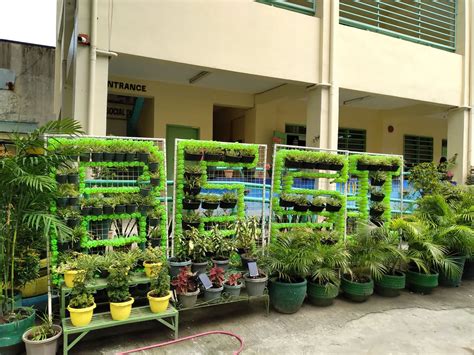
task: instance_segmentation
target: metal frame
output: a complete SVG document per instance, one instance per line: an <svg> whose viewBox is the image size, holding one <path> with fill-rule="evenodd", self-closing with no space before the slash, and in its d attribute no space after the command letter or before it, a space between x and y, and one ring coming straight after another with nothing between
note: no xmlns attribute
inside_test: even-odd
<svg viewBox="0 0 474 355"><path fill-rule="evenodd" d="M148 141L153 141L161 144L161 149L163 152L163 161L165 173L165 187L163 192L164 194L162 201L159 201L164 204L165 212L165 223L168 227L168 205L166 177L167 173L166 148L166 139L162 138L131 137L115 136L82 135L73 136L65 134L44 134L45 142L45 149L48 144L48 140L54 138L68 138L72 139L79 138L113 139L131 140ZM52 296L51 273L51 267L50 242L48 237L47 239L47 264L48 286L48 317L52 320ZM169 257L169 249L167 244L166 252ZM165 234L169 237L168 229Z"/></svg>
<svg viewBox="0 0 474 355"><path fill-rule="evenodd" d="M285 9L298 12L304 14L310 15L314 15L316 12L316 0L306 0L307 3L312 5L311 8L289 2L285 0L256 0L256 2L257 2Z"/></svg>
<svg viewBox="0 0 474 355"><path fill-rule="evenodd" d="M261 230L262 228L262 239L261 241L262 245L266 245L265 226L265 196L266 190L265 186L266 178L266 172L265 168L267 164L267 145L263 144L259 144L239 143L239 145L255 146L256 144L259 148L259 163L263 156L263 166L262 199L261 217L262 221ZM176 185L177 177L177 168L178 146L181 141L189 141L188 139L184 139L177 138L175 139L174 166L174 171L173 198L173 224L172 233L170 237L171 241L171 256L174 256L175 239L176 221L176 201L177 183ZM226 181L225 184L243 184L243 182L238 182ZM213 141L199 140L202 142L217 142ZM224 143L233 143L231 142L221 142Z"/></svg>

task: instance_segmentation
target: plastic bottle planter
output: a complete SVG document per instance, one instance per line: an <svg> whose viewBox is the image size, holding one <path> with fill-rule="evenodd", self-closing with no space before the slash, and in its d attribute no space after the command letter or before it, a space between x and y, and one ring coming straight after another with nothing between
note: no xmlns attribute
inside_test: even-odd
<svg viewBox="0 0 474 355"><path fill-rule="evenodd" d="M233 200L235 201L220 201L220 205L219 203L220 208L225 209L232 209L236 206L237 202L237 200Z"/></svg>
<svg viewBox="0 0 474 355"><path fill-rule="evenodd" d="M137 152L137 157L138 161L145 163L148 163L149 157L149 153L143 152L139 152L138 154Z"/></svg>
<svg viewBox="0 0 474 355"><path fill-rule="evenodd" d="M356 302L363 302L367 300L373 293L374 285L373 280L369 278L369 282L354 282L352 281L344 275L341 280L341 288L344 292L344 296L350 300Z"/></svg>
<svg viewBox="0 0 474 355"><path fill-rule="evenodd" d="M326 206L325 204L319 205L315 205L311 204L309 207L309 210L312 212L322 212Z"/></svg>
<svg viewBox="0 0 474 355"><path fill-rule="evenodd" d="M334 205L326 204L325 209L326 207L326 211L331 212L336 212L340 211L342 206L338 205Z"/></svg>
<svg viewBox="0 0 474 355"><path fill-rule="evenodd" d="M190 153L185 151L184 154L184 159L190 161L200 161L202 158L202 153Z"/></svg>
<svg viewBox="0 0 474 355"><path fill-rule="evenodd" d="M183 209L190 210L194 210L199 209L200 205L201 205L201 201L197 200L183 200Z"/></svg>
<svg viewBox="0 0 474 355"><path fill-rule="evenodd" d="M217 154L209 153L205 152L204 155L204 160L211 162L223 161L224 159L224 155L222 154Z"/></svg>
<svg viewBox="0 0 474 355"><path fill-rule="evenodd" d="M213 210L217 209L219 205L219 201L203 201L202 204L202 208L205 209L209 210Z"/></svg>
<svg viewBox="0 0 474 355"><path fill-rule="evenodd" d="M333 304L334 300L339 294L339 287L335 285L331 284L327 285L322 285L312 282L308 282L307 289L308 300L315 306L324 307L329 306Z"/></svg>
<svg viewBox="0 0 474 355"><path fill-rule="evenodd" d="M138 208L138 206L134 204L128 204L130 205L126 205L126 213L130 214L136 212Z"/></svg>
<svg viewBox="0 0 474 355"><path fill-rule="evenodd" d="M384 171L395 172L399 169L399 165L395 165L389 166L391 165L371 164L365 164L357 163L357 170L362 171L366 170L367 171Z"/></svg>
<svg viewBox="0 0 474 355"><path fill-rule="evenodd" d="M293 208L295 204L294 201L288 200L286 200L280 197L280 207L289 208Z"/></svg>
<svg viewBox="0 0 474 355"><path fill-rule="evenodd" d="M110 205L104 205L103 208L103 214L108 215L113 214L114 210L114 208Z"/></svg>
<svg viewBox="0 0 474 355"><path fill-rule="evenodd" d="M400 271L396 271L394 275L384 274L380 280L375 281L375 292L380 295L386 297L395 297L400 295L400 290L405 289L406 279L406 274Z"/></svg>

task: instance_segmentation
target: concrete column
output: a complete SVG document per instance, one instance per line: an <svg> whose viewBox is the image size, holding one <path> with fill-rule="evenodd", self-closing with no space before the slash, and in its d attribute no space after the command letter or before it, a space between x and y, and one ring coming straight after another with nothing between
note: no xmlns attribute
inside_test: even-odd
<svg viewBox="0 0 474 355"><path fill-rule="evenodd" d="M307 105L306 124L307 128L306 139L307 146L317 147L329 149L337 149L339 118L339 90L334 68L334 64L336 53L336 32L339 25L339 0L319 0L317 4L318 14L320 18L320 29L321 43L318 54L320 58L318 71L320 84L308 92L307 99Z"/></svg>
<svg viewBox="0 0 474 355"><path fill-rule="evenodd" d="M471 161L471 157L469 157L470 137L469 131L470 132L472 125L472 115L469 109L458 108L453 110L448 113L448 159L457 153L456 167L453 169L454 179L457 183L464 183Z"/></svg>

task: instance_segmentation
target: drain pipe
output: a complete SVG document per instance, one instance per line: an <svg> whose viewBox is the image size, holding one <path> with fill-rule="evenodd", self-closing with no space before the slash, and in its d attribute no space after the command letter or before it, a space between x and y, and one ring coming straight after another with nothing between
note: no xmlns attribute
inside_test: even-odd
<svg viewBox="0 0 474 355"><path fill-rule="evenodd" d="M330 44L329 53L329 101L328 114L330 119L332 120L333 108L334 91L339 89L334 87L334 71L335 49L336 34L335 36L336 25L335 24L338 14L337 8L338 4L336 1L331 1L330 8L330 37L329 46ZM336 144L336 150L337 148L337 141L333 143L333 123L328 121L328 134L329 138L328 143L328 148L332 149L333 145Z"/></svg>
<svg viewBox="0 0 474 355"><path fill-rule="evenodd" d="M87 132L92 135L93 132L93 111L95 91L95 81L97 50L97 10L98 0L92 0L91 5L91 21L90 44L90 49L89 82L89 91L87 116Z"/></svg>

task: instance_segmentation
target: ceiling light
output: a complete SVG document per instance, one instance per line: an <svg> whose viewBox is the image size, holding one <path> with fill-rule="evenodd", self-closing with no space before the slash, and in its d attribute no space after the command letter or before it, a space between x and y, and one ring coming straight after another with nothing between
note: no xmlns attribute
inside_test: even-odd
<svg viewBox="0 0 474 355"><path fill-rule="evenodd" d="M211 73L207 71L202 71L200 72L191 78L189 80L189 84L192 84L205 77Z"/></svg>
<svg viewBox="0 0 474 355"><path fill-rule="evenodd" d="M343 104L343 105L347 105L352 103L354 102L358 102L366 100L372 97L369 95L361 97L360 97L344 101Z"/></svg>

